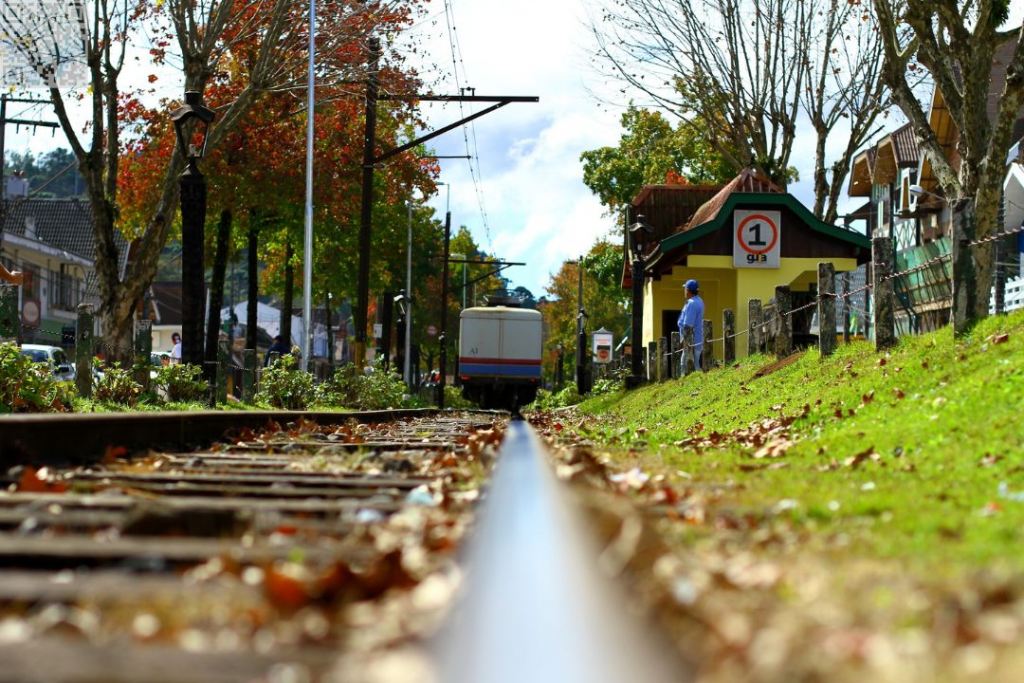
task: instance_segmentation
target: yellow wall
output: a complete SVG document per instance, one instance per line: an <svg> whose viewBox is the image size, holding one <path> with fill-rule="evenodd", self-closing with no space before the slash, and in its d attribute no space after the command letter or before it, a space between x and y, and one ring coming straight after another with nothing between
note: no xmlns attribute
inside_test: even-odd
<svg viewBox="0 0 1024 683"><path fill-rule="evenodd" d="M723 309L732 308L735 314L736 331L745 330L748 325L748 301L753 298L766 302L773 297L776 286L788 285L795 291L808 291L811 284L817 282L817 268L820 258L782 258L778 269L734 268L732 256L689 255L687 267L675 266L670 274L659 279L646 281L643 320L643 332L644 344L663 336L668 337L676 328L662 329L662 310L682 308L683 302L683 284L689 279L696 279L700 285L700 294L705 304L705 319L712 321L714 338L722 337ZM851 271L857 267L856 260L851 258L841 258L832 260L837 272ZM735 338L736 357L746 357L748 337L744 334ZM714 344L714 357L720 361L724 355L724 343L720 341Z"/></svg>

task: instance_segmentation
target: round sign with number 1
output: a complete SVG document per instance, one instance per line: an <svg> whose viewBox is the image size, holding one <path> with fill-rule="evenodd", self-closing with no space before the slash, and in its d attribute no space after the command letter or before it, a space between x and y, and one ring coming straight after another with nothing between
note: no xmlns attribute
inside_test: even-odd
<svg viewBox="0 0 1024 683"><path fill-rule="evenodd" d="M739 210L734 212L734 268L779 268L781 233L781 214L777 211L761 211Z"/></svg>

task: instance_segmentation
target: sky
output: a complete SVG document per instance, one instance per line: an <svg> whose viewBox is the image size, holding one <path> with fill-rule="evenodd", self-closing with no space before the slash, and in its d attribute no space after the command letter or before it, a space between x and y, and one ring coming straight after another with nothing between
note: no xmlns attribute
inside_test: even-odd
<svg viewBox="0 0 1024 683"><path fill-rule="evenodd" d="M595 241L619 229L582 181L581 152L616 143L621 133L618 119L628 102L613 83L604 82L589 62L594 48L587 17L596 0L430 0L425 15L402 40L420 43L425 58L416 65L436 93L457 94L459 87L473 87L478 95L538 95L539 103L514 103L430 142L437 155L473 155L472 163L464 159L441 160L440 194L431 201L441 219L449 202L455 227L466 225L485 250L503 259L527 263L504 271L512 286L523 285L539 297L563 261L586 253ZM813 134L798 135L792 156L802 178L788 189L804 203L812 203ZM40 153L66 144L61 134L7 130L7 151ZM424 114L432 129L446 125L485 105L440 105L423 103ZM155 96L175 96L181 90L181 81L163 73L157 83ZM1009 25L1016 25L1024 14L1024 3L1013 2ZM129 66L131 73L143 79L152 69L140 63ZM900 125L901 115L895 114L888 128ZM832 144L843 144L837 135ZM31 113L46 116L43 109ZM840 203L841 212L850 204Z"/></svg>
<svg viewBox="0 0 1024 683"><path fill-rule="evenodd" d="M582 182L581 152L618 142L620 110L599 109L590 91L596 78L589 65L587 22L583 0L448 0L449 14L446 21L443 0L432 0L431 19L416 27L417 38L425 41L431 60L420 66L428 81L431 68L444 76L433 86L436 92L459 93L458 87L474 87L478 95L538 95L540 103L514 103L476 120L464 135L459 129L430 142L438 155L475 155L472 161L461 159L441 160L441 181L450 184L433 203L443 214L449 190L453 225L467 225L482 248L503 259L527 263L504 271L514 286L523 285L539 297L564 260L578 257L613 226L604 209ZM431 106L425 110L432 126L438 127L462 118L458 105ZM488 105L463 105L466 114ZM456 40L454 68L451 35Z"/></svg>

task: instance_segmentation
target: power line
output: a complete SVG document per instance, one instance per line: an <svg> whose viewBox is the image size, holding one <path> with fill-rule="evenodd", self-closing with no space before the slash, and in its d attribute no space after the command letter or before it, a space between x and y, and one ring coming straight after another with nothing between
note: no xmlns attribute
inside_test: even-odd
<svg viewBox="0 0 1024 683"><path fill-rule="evenodd" d="M464 125L462 129L466 154L470 156L469 168L489 250L493 250L488 218L481 186L482 182L482 177L474 124L470 124L473 138L472 151L470 146L469 135ZM461 65L464 80L468 83L468 76L465 65L454 19L454 11L450 0L445 0L445 15L452 61L454 79L456 87L462 95L468 90L475 93L475 88L461 87L459 76L459 66ZM462 103L459 102L460 116L465 116Z"/></svg>

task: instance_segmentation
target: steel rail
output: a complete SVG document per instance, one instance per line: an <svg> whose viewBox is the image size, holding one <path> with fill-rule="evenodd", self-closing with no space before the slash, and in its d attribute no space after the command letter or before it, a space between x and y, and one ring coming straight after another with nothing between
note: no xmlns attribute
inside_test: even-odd
<svg viewBox="0 0 1024 683"><path fill-rule="evenodd" d="M535 431L524 421L514 421L507 430L477 526L471 536L465 557L468 583L449 620L431 645L440 680L446 683L524 683L622 683L656 683L691 680L690 672L668 653L675 651L662 633L646 628L630 610L623 589L599 571L598 548L581 514L569 498L566 487L556 479Z"/></svg>

